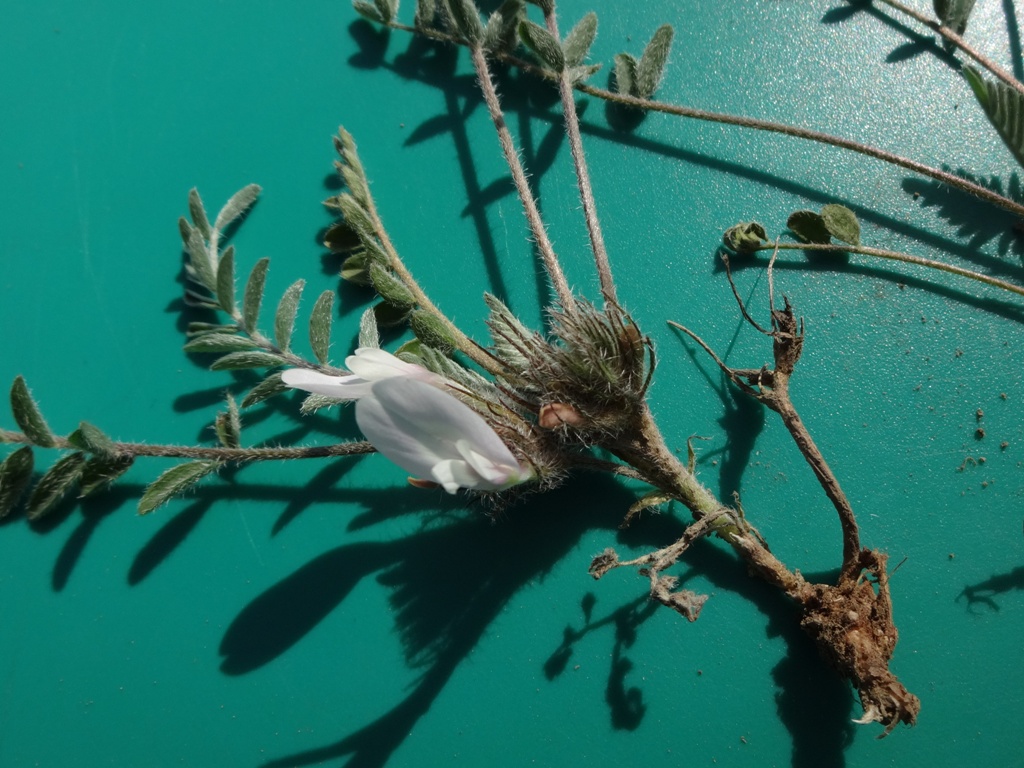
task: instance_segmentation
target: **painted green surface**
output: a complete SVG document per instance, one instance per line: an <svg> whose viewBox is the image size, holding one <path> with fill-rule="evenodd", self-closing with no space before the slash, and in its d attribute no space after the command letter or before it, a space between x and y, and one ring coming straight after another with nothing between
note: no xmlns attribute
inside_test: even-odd
<svg viewBox="0 0 1024 768"><path fill-rule="evenodd" d="M777 283L807 320L808 342L794 385L796 402L859 512L865 542L905 562L892 580L901 639L892 668L924 702L919 725L877 742L877 729L850 725L861 709L799 634L790 607L715 543L694 550L686 585L713 595L695 625L663 611L645 612L643 580L623 571L594 584L585 573L591 556L612 543L627 552L665 543L680 530L675 516L646 517L624 537L614 529L635 492L592 476L508 512L495 526L459 503L404 487L402 472L373 457L353 464L248 467L142 520L134 515L135 498L166 464L142 461L113 494L64 508L42 528L18 519L0 528L0 766L248 766L322 759L325 765L653 766L1011 766L1024 764L1024 647L1021 303L957 279L852 259L847 264L790 256L780 266ZM184 326L176 220L193 185L212 208L252 180L266 193L235 239L241 265L272 256L269 298L304 276L308 299L338 283L316 237L331 218L318 204L331 190L331 135L341 122L356 136L380 208L399 250L440 305L482 337L482 290L499 290L528 322L539 320L538 276L487 118L464 59L372 31L342 2L50 3L12 6L0 28L0 184L5 199L0 228L0 382L24 374L53 428L68 432L85 418L119 439L190 443L213 438L208 427L223 392L242 383L180 353ZM1020 281L1022 247L1007 217L870 160L786 139L652 115L631 135L609 129L601 102L586 107L584 134L621 296L661 351L652 404L675 448L699 433L702 478L725 497L739 489L749 515L784 561L810 575L836 567L841 549L834 516L780 425L724 391L717 373L664 326L669 318L689 325L738 366L768 361L765 341L741 325L714 254L724 227L755 216L777 234L791 210L840 201L861 215L863 242L948 260ZM650 1L602 7L594 60L606 62L623 49L637 53L658 23L674 21L678 31L662 99L811 126L1008 182L1015 167L961 80L927 39L871 10L852 13L843 2ZM553 237L576 286L595 294L567 151L558 140L558 113L537 84L513 74L501 81L512 128L525 144ZM293 407L254 412L248 438L313 442L312 425L338 437L355 434L349 414L301 421ZM972 18L971 35L1003 62L1011 59L1002 6L990 2ZM336 359L351 347L364 298L344 288L334 345ZM738 271L739 289L763 318L766 282L761 265ZM584 629L582 603L594 601L591 629L558 656L566 628ZM992 580L995 592L972 604L963 589ZM561 17L574 20L594 5L565 0ZM977 409L987 436L975 440Z"/></svg>

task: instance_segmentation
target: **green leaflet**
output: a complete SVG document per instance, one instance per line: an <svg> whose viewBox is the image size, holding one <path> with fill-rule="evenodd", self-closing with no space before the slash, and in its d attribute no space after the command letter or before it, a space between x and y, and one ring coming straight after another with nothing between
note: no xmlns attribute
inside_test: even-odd
<svg viewBox="0 0 1024 768"><path fill-rule="evenodd" d="M414 24L417 29L432 26L436 12L436 0L417 0L417 6L414 19Z"/></svg>
<svg viewBox="0 0 1024 768"><path fill-rule="evenodd" d="M278 366L287 361L275 354L261 351L241 351L227 354L217 360L210 366L210 370L232 370Z"/></svg>
<svg viewBox="0 0 1024 768"><path fill-rule="evenodd" d="M227 394L227 411L219 413L215 419L215 431L221 444L227 448L238 448L242 445L240 440L241 428L240 418L237 404L232 396Z"/></svg>
<svg viewBox="0 0 1024 768"><path fill-rule="evenodd" d="M390 23L394 18L397 13L399 3L398 0L375 0L375 5L382 18L385 23Z"/></svg>
<svg viewBox="0 0 1024 768"><path fill-rule="evenodd" d="M358 338L358 346L361 348L380 348L380 338L375 314L372 309L367 309L362 315L360 321L360 326Z"/></svg>
<svg viewBox="0 0 1024 768"><path fill-rule="evenodd" d="M222 232L227 226L246 212L256 201L261 191L261 187L256 184L250 184L238 191L231 197L218 214L213 226L215 230Z"/></svg>
<svg viewBox="0 0 1024 768"><path fill-rule="evenodd" d="M370 285L372 284L367 266L367 253L363 251L347 258L343 263L340 272L340 278L357 285Z"/></svg>
<svg viewBox="0 0 1024 768"><path fill-rule="evenodd" d="M11 408L15 421L32 443L41 447L53 447L55 443L54 437L29 391L23 377L19 375L14 380L10 393Z"/></svg>
<svg viewBox="0 0 1024 768"><path fill-rule="evenodd" d="M525 6L522 0L505 0L499 8L492 13L488 19L484 32L483 46L488 50L499 53L510 53L519 45L518 25L525 16Z"/></svg>
<svg viewBox="0 0 1024 768"><path fill-rule="evenodd" d="M300 278L286 290L279 302L275 315L275 340L278 347L285 352L289 349L299 302L306 281Z"/></svg>
<svg viewBox="0 0 1024 768"><path fill-rule="evenodd" d="M753 253L763 244L767 237L764 226L755 221L741 223L727 229L723 236L723 242L726 247L738 253Z"/></svg>
<svg viewBox="0 0 1024 768"><path fill-rule="evenodd" d="M369 214L351 193L342 193L335 198L341 210L346 224L353 228L360 238L364 241L373 237L375 230L372 220Z"/></svg>
<svg viewBox="0 0 1024 768"><path fill-rule="evenodd" d="M197 189L193 188L189 191L188 200L188 205L193 224L200 232L205 239L209 239L212 231L205 209Z"/></svg>
<svg viewBox="0 0 1024 768"><path fill-rule="evenodd" d="M536 54L541 61L556 72L560 72L564 69L566 62L561 46L548 30L529 20L524 20L519 25L519 34L525 45Z"/></svg>
<svg viewBox="0 0 1024 768"><path fill-rule="evenodd" d="M370 267L369 274L373 286L382 299L392 305L406 307L414 307L416 302L413 295L403 282L391 272L375 262Z"/></svg>
<svg viewBox="0 0 1024 768"><path fill-rule="evenodd" d="M586 58L590 48L596 36L598 20L597 15L592 11L583 16L566 36L562 46L566 67L575 67L581 65Z"/></svg>
<svg viewBox="0 0 1024 768"><path fill-rule="evenodd" d="M379 301L372 309L378 327L387 328L391 328L403 325L409 320L411 310L409 306L405 305L401 306L392 304L386 301Z"/></svg>
<svg viewBox="0 0 1024 768"><path fill-rule="evenodd" d="M44 516L54 508L80 479L85 462L85 455L81 452L74 452L61 458L46 472L33 489L26 507L26 514L29 520L36 520Z"/></svg>
<svg viewBox="0 0 1024 768"><path fill-rule="evenodd" d="M828 244L831 239L830 233L824 222L823 217L819 213L809 210L798 210L790 215L787 221L787 226L802 242Z"/></svg>
<svg viewBox="0 0 1024 768"><path fill-rule="evenodd" d="M126 472L134 464L134 457L126 454L108 456L97 456L86 462L79 480L79 498L87 496L109 485Z"/></svg>
<svg viewBox="0 0 1024 768"><path fill-rule="evenodd" d="M88 422L82 421L77 430L68 436L68 441L76 447L98 456L109 456L118 453L115 444L109 437L98 428Z"/></svg>
<svg viewBox="0 0 1024 768"><path fill-rule="evenodd" d="M310 316L309 327L309 337L312 350L318 361L322 364L327 364L328 360L333 314L334 291L326 290L317 298Z"/></svg>
<svg viewBox="0 0 1024 768"><path fill-rule="evenodd" d="M448 355L455 346L455 342L446 326L432 314L424 310L412 310L409 320L411 329L417 338L428 346L441 351Z"/></svg>
<svg viewBox="0 0 1024 768"><path fill-rule="evenodd" d="M244 293L243 306L243 325L246 331L251 333L255 331L258 323L258 317L264 291L266 275L269 265L269 258L264 257L255 264L248 278Z"/></svg>
<svg viewBox="0 0 1024 768"><path fill-rule="evenodd" d="M958 35L962 35L966 29L968 19L975 4L975 0L933 0L934 11L941 24L950 28Z"/></svg>
<svg viewBox="0 0 1024 768"><path fill-rule="evenodd" d="M347 223L341 222L330 227L325 234L323 242L324 246L333 252L347 254L359 248L361 244L361 240L357 232L350 226Z"/></svg>
<svg viewBox="0 0 1024 768"><path fill-rule="evenodd" d="M184 345L183 349L190 353L210 353L244 351L262 349L257 343L250 339L242 336L211 332L194 338Z"/></svg>
<svg viewBox="0 0 1024 768"><path fill-rule="evenodd" d="M635 95L647 99L652 97L661 81L667 61L674 35L674 31L671 25L665 24L657 29L646 47L636 68Z"/></svg>
<svg viewBox="0 0 1024 768"><path fill-rule="evenodd" d="M860 226L857 217L850 209L838 204L826 204L821 211L821 217L825 226L830 234L838 240L845 243L856 246L860 245Z"/></svg>
<svg viewBox="0 0 1024 768"><path fill-rule="evenodd" d="M986 81L975 67L965 66L963 72L977 99L997 132L1020 165L1024 167L1024 96L1016 90L1001 82Z"/></svg>
<svg viewBox="0 0 1024 768"><path fill-rule="evenodd" d="M471 44L478 43L482 38L484 30L478 11L473 0L446 0L450 15L461 35Z"/></svg>
<svg viewBox="0 0 1024 768"><path fill-rule="evenodd" d="M363 0L354 0L353 5L355 11L368 20L379 23L384 21L375 5Z"/></svg>
<svg viewBox="0 0 1024 768"><path fill-rule="evenodd" d="M0 519L4 518L14 509L30 480L34 465L34 458L31 446L25 446L13 452L0 463Z"/></svg>
<svg viewBox="0 0 1024 768"><path fill-rule="evenodd" d="M287 390L289 388L281 381L281 372L273 372L257 385L253 387L243 400L241 404L241 408L247 408Z"/></svg>
<svg viewBox="0 0 1024 768"><path fill-rule="evenodd" d="M234 246L228 246L224 251L218 265L216 280L216 293L218 302L223 310L229 314L234 314L235 308Z"/></svg>
<svg viewBox="0 0 1024 768"><path fill-rule="evenodd" d="M614 71L616 84L616 92L627 95L635 95L636 87L636 72L638 63L635 57L627 53L621 53L614 56L615 67Z"/></svg>
<svg viewBox="0 0 1024 768"><path fill-rule="evenodd" d="M147 488L138 504L138 514L148 514L174 497L184 492L206 476L214 472L221 466L221 462L204 460L180 464L164 472L151 484Z"/></svg>

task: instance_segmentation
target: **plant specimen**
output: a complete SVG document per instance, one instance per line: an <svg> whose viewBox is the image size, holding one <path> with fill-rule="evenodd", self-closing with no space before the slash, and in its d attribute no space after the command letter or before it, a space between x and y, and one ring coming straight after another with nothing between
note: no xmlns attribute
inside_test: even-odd
<svg viewBox="0 0 1024 768"><path fill-rule="evenodd" d="M353 137L342 128L334 142L344 189L325 202L340 218L324 235L328 248L343 255L342 278L373 290L381 300L360 321L358 343L342 367L331 358L334 291L319 295L309 316L309 359L292 348L303 280L290 285L277 304L269 333L260 322L269 260L260 259L240 282L241 259L226 241L228 231L256 201L260 188L245 186L212 218L194 191L180 229L186 253L187 302L220 318L189 325L186 352L218 354L212 370L270 370L238 403L230 396L215 425L220 446L181 447L115 441L87 421L67 436L54 434L20 376L11 389L12 410L19 429L0 432L3 441L19 445L0 466L0 513L8 513L25 495L29 519L43 518L74 488L86 496L116 482L140 457L159 456L186 460L162 473L142 494L138 511L149 513L208 477L239 465L265 460L351 457L378 452L410 473L414 484L467 494L499 519L579 472L606 472L648 485L644 495L622 514L623 526L642 525L644 513L675 501L693 517L677 538L637 558L623 558L610 547L592 560L591 573L597 579L620 567L635 568L647 582L651 599L694 621L707 597L685 588L670 570L704 537L717 537L757 576L787 595L798 608L800 624L827 661L855 688L863 708L859 722L881 724L883 733L916 720L920 702L888 669L897 641L890 591L891 566L881 550L862 546L853 507L799 415L791 385L809 337L790 299L776 299L776 260L780 250L829 251L891 259L947 271L1019 294L1019 285L941 262L862 245L859 219L837 203L795 212L786 223L796 242L778 242L758 222L742 222L725 231L723 260L740 318L771 341L770 364L737 368L702 340L697 321L675 326L704 351L736 390L777 414L835 510L842 536L842 559L834 581L813 581L774 554L758 530L758 511L719 497L697 479L696 452L690 443L686 461L676 455L660 429L648 398L657 360L650 328L641 328L613 275L615 257L606 247L580 129L576 93L604 99L635 125L652 111L779 132L857 151L953 186L1019 215L1024 206L989 186L874 149L802 129L680 108L654 101L673 39L671 26L658 28L640 56L616 56L613 90L589 85L597 67L586 62L597 28L597 15L584 15L566 34L559 30L554 2L504 2L484 20L472 1L418 2L413 26L400 25L396 1L356 2L356 10L374 23L466 49L552 294L543 327L531 327L495 295L484 296L490 341L473 339L437 305L404 262L386 228L387 212L377 207ZM574 288L548 233L495 83L494 64L517 67L558 92L598 289L590 295ZM366 440L307 447L245 446L242 413L290 390L305 390L304 414L354 400L355 419ZM987 116L1019 159L1021 87L985 59L965 74ZM767 313L743 299L730 270L756 252L769 251ZM960 50L970 3L936 4L937 29ZM32 472L39 448L60 449L64 454L34 485ZM389 353L381 349L381 330L409 327L414 337Z"/></svg>

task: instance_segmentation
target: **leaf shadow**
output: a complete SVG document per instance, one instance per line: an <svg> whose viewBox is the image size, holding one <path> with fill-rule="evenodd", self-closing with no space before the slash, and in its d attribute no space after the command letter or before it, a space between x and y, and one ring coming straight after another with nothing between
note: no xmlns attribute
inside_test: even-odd
<svg viewBox="0 0 1024 768"><path fill-rule="evenodd" d="M903 189L921 202L923 208L935 208L935 214L957 228L957 236L968 239L967 248L976 251L993 240L998 239L997 248L999 255L1004 257L1011 253L1024 265L1024 233L1020 219L1009 212L994 208L981 200L960 190L923 178L911 177L904 180ZM942 169L985 187L1019 203L1024 200L1019 172L1012 172L1005 190L1002 180L997 176L983 177L976 176L961 168L954 170L944 164ZM1003 263L990 261L988 265L996 273L1009 273L1020 279L1021 269L1011 269Z"/></svg>
<svg viewBox="0 0 1024 768"><path fill-rule="evenodd" d="M886 63L897 63L908 60L922 54L930 54L947 66L959 73L962 65L953 54L940 44L933 35L922 33L898 20L880 9L870 0L846 0L845 4L831 9L822 16L822 24L835 25L847 21L860 13L867 13L885 26L907 38L908 42L898 46L886 56Z"/></svg>

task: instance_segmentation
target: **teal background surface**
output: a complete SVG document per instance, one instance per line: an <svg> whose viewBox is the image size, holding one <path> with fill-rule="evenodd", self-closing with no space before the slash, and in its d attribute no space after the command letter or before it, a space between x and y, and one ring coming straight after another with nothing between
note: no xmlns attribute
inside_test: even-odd
<svg viewBox="0 0 1024 768"><path fill-rule="evenodd" d="M646 605L644 580L621 570L594 584L585 572L592 556L609 545L638 554L679 535L683 511L645 517L625 535L615 528L638 490L592 475L508 510L494 526L461 500L405 487L403 473L382 459L252 466L222 476L144 519L133 512L140 492L169 462L141 461L110 494L63 506L51 520L32 526L19 517L0 526L0 766L448 765L845 766L1024 766L1024 547L1022 516L1024 313L1019 299L949 276L853 258L849 262L784 255L776 280L807 321L808 341L794 383L795 401L858 511L864 543L889 552L900 641L892 668L923 701L919 724L877 741L878 727L851 725L861 709L797 629L795 611L716 542L697 546L679 570L688 588L712 595L696 624ZM333 191L331 137L340 122L356 137L382 215L400 252L439 305L475 336L484 338L482 291L498 291L528 323L541 320L538 268L466 58L372 29L343 2L74 2L9 3L0 30L0 184L5 202L0 217L0 382L24 374L53 429L65 433L87 419L117 439L164 443L212 442L211 422L226 390L243 393L250 378L206 371L209 360L182 354L181 251L175 221L194 185L212 210L246 182L261 183L265 194L233 239L243 272L261 256L272 256L267 303L303 276L307 300L337 285L337 263L317 241L331 217L318 203ZM833 513L780 423L729 393L709 361L667 328L669 318L691 326L734 365L756 367L771 359L765 340L743 326L715 255L724 228L755 217L776 235L792 210L839 201L859 213L864 243L954 262L1020 282L1024 249L1010 217L873 160L777 136L651 114L632 134L609 128L603 103L585 99L584 136L621 298L661 352L651 403L675 449L699 434L701 478L726 499L733 491L781 559L806 574L827 574L839 564L840 534ZM803 125L1011 183L1016 167L939 46L885 13L832 0L599 3L600 31L591 59L607 63L622 49L637 53L660 22L675 22L677 35L661 99ZM574 284L597 295L558 111L539 83L509 72L500 81L511 127L523 143L553 238ZM246 413L246 439L312 444L356 436L350 413L299 418L296 398ZM1003 3L979 2L968 36L999 61L1021 67ZM339 361L352 345L367 296L343 287L332 350ZM761 319L766 316L764 261L737 270L738 288ZM563 29L595 4L560 1Z"/></svg>

